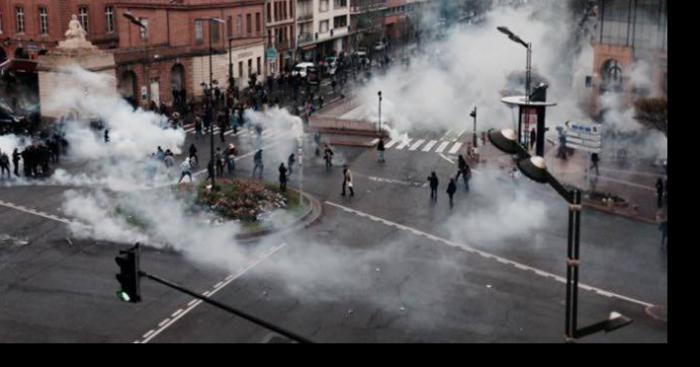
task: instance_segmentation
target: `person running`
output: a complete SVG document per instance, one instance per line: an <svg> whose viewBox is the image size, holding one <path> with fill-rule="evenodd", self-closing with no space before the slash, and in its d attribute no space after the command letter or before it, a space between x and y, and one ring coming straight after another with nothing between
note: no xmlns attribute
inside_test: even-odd
<svg viewBox="0 0 700 367"><path fill-rule="evenodd" d="M332 167L332 161L334 154L334 153L328 144L325 144L324 152L324 156L325 164L326 168L329 169Z"/></svg>
<svg viewBox="0 0 700 367"><path fill-rule="evenodd" d="M288 158L287 167L288 165L289 175L291 175L293 171L293 167L295 162L295 154L293 153L292 152Z"/></svg>
<svg viewBox="0 0 700 367"><path fill-rule="evenodd" d="M431 191L430 197L432 201L437 202L437 198L439 181L437 176L434 170L428 178L429 184Z"/></svg>
<svg viewBox="0 0 700 367"><path fill-rule="evenodd" d="M454 178L451 178L446 191L449 197L450 210L451 209L453 208L453 197L456 191L456 183Z"/></svg>
<svg viewBox="0 0 700 367"><path fill-rule="evenodd" d="M349 165L344 165L343 168L343 180L342 191L341 196L346 196L346 186L347 186L350 192L350 196L354 198L354 190L353 185L352 174L348 166Z"/></svg>
<svg viewBox="0 0 700 367"><path fill-rule="evenodd" d="M384 163L385 161L384 155L385 153L385 148L384 141L383 137L380 137L380 139L377 148L379 156L378 162Z"/></svg>
<svg viewBox="0 0 700 367"><path fill-rule="evenodd" d="M10 169L10 160L8 156L5 152L0 151L0 177L3 177L6 170L8 178L12 177Z"/></svg>
<svg viewBox="0 0 700 367"><path fill-rule="evenodd" d="M455 178L456 183L459 179L460 175L462 176L464 183L465 188L465 192L469 192L469 181L471 177L471 171L470 167L463 156L459 154L458 161L458 172Z"/></svg>
<svg viewBox="0 0 700 367"><path fill-rule="evenodd" d="M284 192L286 191L287 177L287 169L284 164L285 163L281 163L279 169L278 168L279 173L280 191Z"/></svg>
<svg viewBox="0 0 700 367"><path fill-rule="evenodd" d="M254 177L257 170L260 169L259 178L262 179L263 169L263 159L262 155L263 151L261 148L260 150L258 150L254 156L254 167L252 176Z"/></svg>
<svg viewBox="0 0 700 367"><path fill-rule="evenodd" d="M19 162L21 158L21 156L19 152L18 153L18 148L14 148L12 155L12 160L14 168L14 173L17 177L21 176L19 174Z"/></svg>
<svg viewBox="0 0 700 367"><path fill-rule="evenodd" d="M189 154L188 158L190 159L190 163L192 167L197 167L199 162L197 153L198 151L194 143L193 142L189 148Z"/></svg>
<svg viewBox="0 0 700 367"><path fill-rule="evenodd" d="M193 181L191 171L192 168L191 163L191 158L187 157L181 164L181 175L178 184L181 183L185 176L189 176L189 181L191 182Z"/></svg>

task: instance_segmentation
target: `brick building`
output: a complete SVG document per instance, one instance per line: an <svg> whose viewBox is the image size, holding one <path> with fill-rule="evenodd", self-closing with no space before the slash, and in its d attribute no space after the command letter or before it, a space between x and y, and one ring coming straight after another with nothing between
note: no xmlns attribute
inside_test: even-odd
<svg viewBox="0 0 700 367"><path fill-rule="evenodd" d="M53 48L62 40L72 15L76 14L88 34L87 38L95 45L114 53L117 68L118 90L126 97L146 103L150 100L172 104L174 97L173 91L195 98L203 95L202 82L209 82L209 48L210 22L201 19L216 17L224 20L225 24L212 23L213 69L214 78L222 88L227 88L231 77L239 89L247 85L250 74L265 75L264 56L264 0L6 0L0 0L0 59L35 58ZM127 11L142 19L147 26L147 32L128 21L123 15Z"/></svg>
<svg viewBox="0 0 700 367"><path fill-rule="evenodd" d="M73 14L77 15L91 42L101 48L112 48L117 47L117 37L114 1L101 0L0 0L0 64L7 59L17 58L26 59L35 59L39 54L51 49L57 45L59 41L64 39L64 33Z"/></svg>

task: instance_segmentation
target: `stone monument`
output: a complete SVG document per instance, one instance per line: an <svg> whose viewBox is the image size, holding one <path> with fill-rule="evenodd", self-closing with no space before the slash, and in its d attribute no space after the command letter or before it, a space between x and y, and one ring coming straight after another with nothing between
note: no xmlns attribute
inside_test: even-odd
<svg viewBox="0 0 700 367"><path fill-rule="evenodd" d="M76 87L75 83L84 83L77 80L66 70L71 67L77 66L89 71L107 75L110 81L112 89L116 91L116 66L113 54L99 49L86 39L87 32L83 29L76 15L72 15L72 18L65 33L66 40L59 42L58 47L44 55L40 56L38 62L39 93L42 118L58 119L72 111L66 111L51 101L56 95L61 93L61 89L66 86ZM78 87L89 92L91 85L79 85Z"/></svg>

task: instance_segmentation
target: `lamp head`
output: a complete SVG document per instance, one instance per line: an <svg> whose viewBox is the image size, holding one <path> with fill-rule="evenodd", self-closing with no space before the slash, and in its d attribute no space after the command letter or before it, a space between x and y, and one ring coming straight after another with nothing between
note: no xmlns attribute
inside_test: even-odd
<svg viewBox="0 0 700 367"><path fill-rule="evenodd" d="M534 156L532 157L523 159L517 162L517 166L524 175L536 182L541 183L549 183L549 175L544 158L539 156Z"/></svg>
<svg viewBox="0 0 700 367"><path fill-rule="evenodd" d="M516 139L516 135L515 131L511 129L507 129L499 130L492 129L487 134L490 142L497 148L502 151L509 154L515 154L519 152Z"/></svg>

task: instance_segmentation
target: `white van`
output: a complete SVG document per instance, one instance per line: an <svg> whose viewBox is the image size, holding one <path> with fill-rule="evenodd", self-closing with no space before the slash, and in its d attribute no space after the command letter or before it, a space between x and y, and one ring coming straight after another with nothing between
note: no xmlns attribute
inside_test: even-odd
<svg viewBox="0 0 700 367"><path fill-rule="evenodd" d="M314 63L308 62L304 62L297 64L294 68L291 75L294 77L299 76L302 78L306 78L308 74L307 69L311 67L315 67Z"/></svg>

